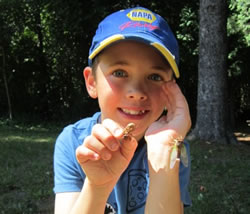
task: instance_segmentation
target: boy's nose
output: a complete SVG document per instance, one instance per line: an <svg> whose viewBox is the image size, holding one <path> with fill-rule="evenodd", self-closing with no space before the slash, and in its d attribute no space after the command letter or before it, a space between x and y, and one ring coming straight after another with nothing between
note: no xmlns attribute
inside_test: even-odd
<svg viewBox="0 0 250 214"><path fill-rule="evenodd" d="M137 89L134 89L130 90L127 94L127 98L129 99L140 100L142 101L147 99L147 98L146 94L142 91Z"/></svg>

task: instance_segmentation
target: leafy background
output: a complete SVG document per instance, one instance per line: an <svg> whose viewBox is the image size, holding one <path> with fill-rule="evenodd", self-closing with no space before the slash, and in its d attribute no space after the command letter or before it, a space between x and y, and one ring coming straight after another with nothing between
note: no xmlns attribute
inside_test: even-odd
<svg viewBox="0 0 250 214"><path fill-rule="evenodd" d="M198 14L199 2L194 0L188 1L161 0L157 1L139 1L97 0L83 1L77 0L72 2L65 0L61 1L57 0L52 1L46 0L0 0L0 7L1 14L0 21L0 45L5 56L5 72L7 79L13 115L14 118L30 120L63 121L72 121L90 115L98 109L96 101L89 98L86 92L82 75L82 70L87 64L88 51L95 31L100 20L109 13L127 7L139 5L150 8L163 16L169 23L179 42L181 59L180 64L181 77L179 83L189 102L193 121L195 122L197 93L198 63ZM249 0L230 0L228 12L228 65L229 103L232 114L232 123L240 121L248 115L250 111L249 58L250 43L249 10ZM4 78L0 78L0 117L8 117L8 105L6 93L3 82ZM4 54L0 53L0 59Z"/></svg>

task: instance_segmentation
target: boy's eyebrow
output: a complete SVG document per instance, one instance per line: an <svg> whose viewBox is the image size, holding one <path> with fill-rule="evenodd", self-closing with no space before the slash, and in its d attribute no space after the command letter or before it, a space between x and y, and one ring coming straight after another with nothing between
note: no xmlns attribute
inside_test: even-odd
<svg viewBox="0 0 250 214"><path fill-rule="evenodd" d="M166 72L166 67L168 70L169 66L154 65L150 67L152 68L150 69L162 71ZM120 61L115 61L114 63L110 63L110 66L114 66L118 65L127 66L129 65L129 63L123 60L118 60Z"/></svg>
<svg viewBox="0 0 250 214"><path fill-rule="evenodd" d="M123 65L129 65L129 63L123 60L118 60L120 61L117 61L110 63L110 66Z"/></svg>
<svg viewBox="0 0 250 214"><path fill-rule="evenodd" d="M166 72L166 69L170 68L166 66L166 67L158 65L154 65L156 66L152 66L152 69Z"/></svg>

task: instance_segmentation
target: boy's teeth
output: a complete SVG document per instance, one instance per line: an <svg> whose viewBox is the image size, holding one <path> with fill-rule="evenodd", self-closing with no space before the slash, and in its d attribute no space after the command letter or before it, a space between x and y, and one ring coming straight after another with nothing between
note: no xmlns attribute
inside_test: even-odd
<svg viewBox="0 0 250 214"><path fill-rule="evenodd" d="M145 111L145 110L138 111L125 109L121 109L124 110L122 111L128 114L135 115L143 114Z"/></svg>

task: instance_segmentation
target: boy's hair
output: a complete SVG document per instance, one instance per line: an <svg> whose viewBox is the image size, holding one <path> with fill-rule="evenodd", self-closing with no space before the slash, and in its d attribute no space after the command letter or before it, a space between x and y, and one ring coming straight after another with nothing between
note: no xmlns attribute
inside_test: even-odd
<svg viewBox="0 0 250 214"><path fill-rule="evenodd" d="M88 61L90 66L94 67L98 60L96 56L103 50L107 47L115 42L120 41L129 40L142 42L146 44L150 45L160 52L170 65L177 78L179 77L179 72L178 68L179 56L178 45L177 41L168 24L161 16L145 8L141 7L137 7L119 11L114 13L113 13L105 18L99 25L95 35L93 39L91 47L89 51L89 57Z"/></svg>
<svg viewBox="0 0 250 214"><path fill-rule="evenodd" d="M96 77L96 73L97 67L99 60L98 55L96 56L95 57L92 61L91 68L92 66L92 72L94 76L95 77Z"/></svg>

